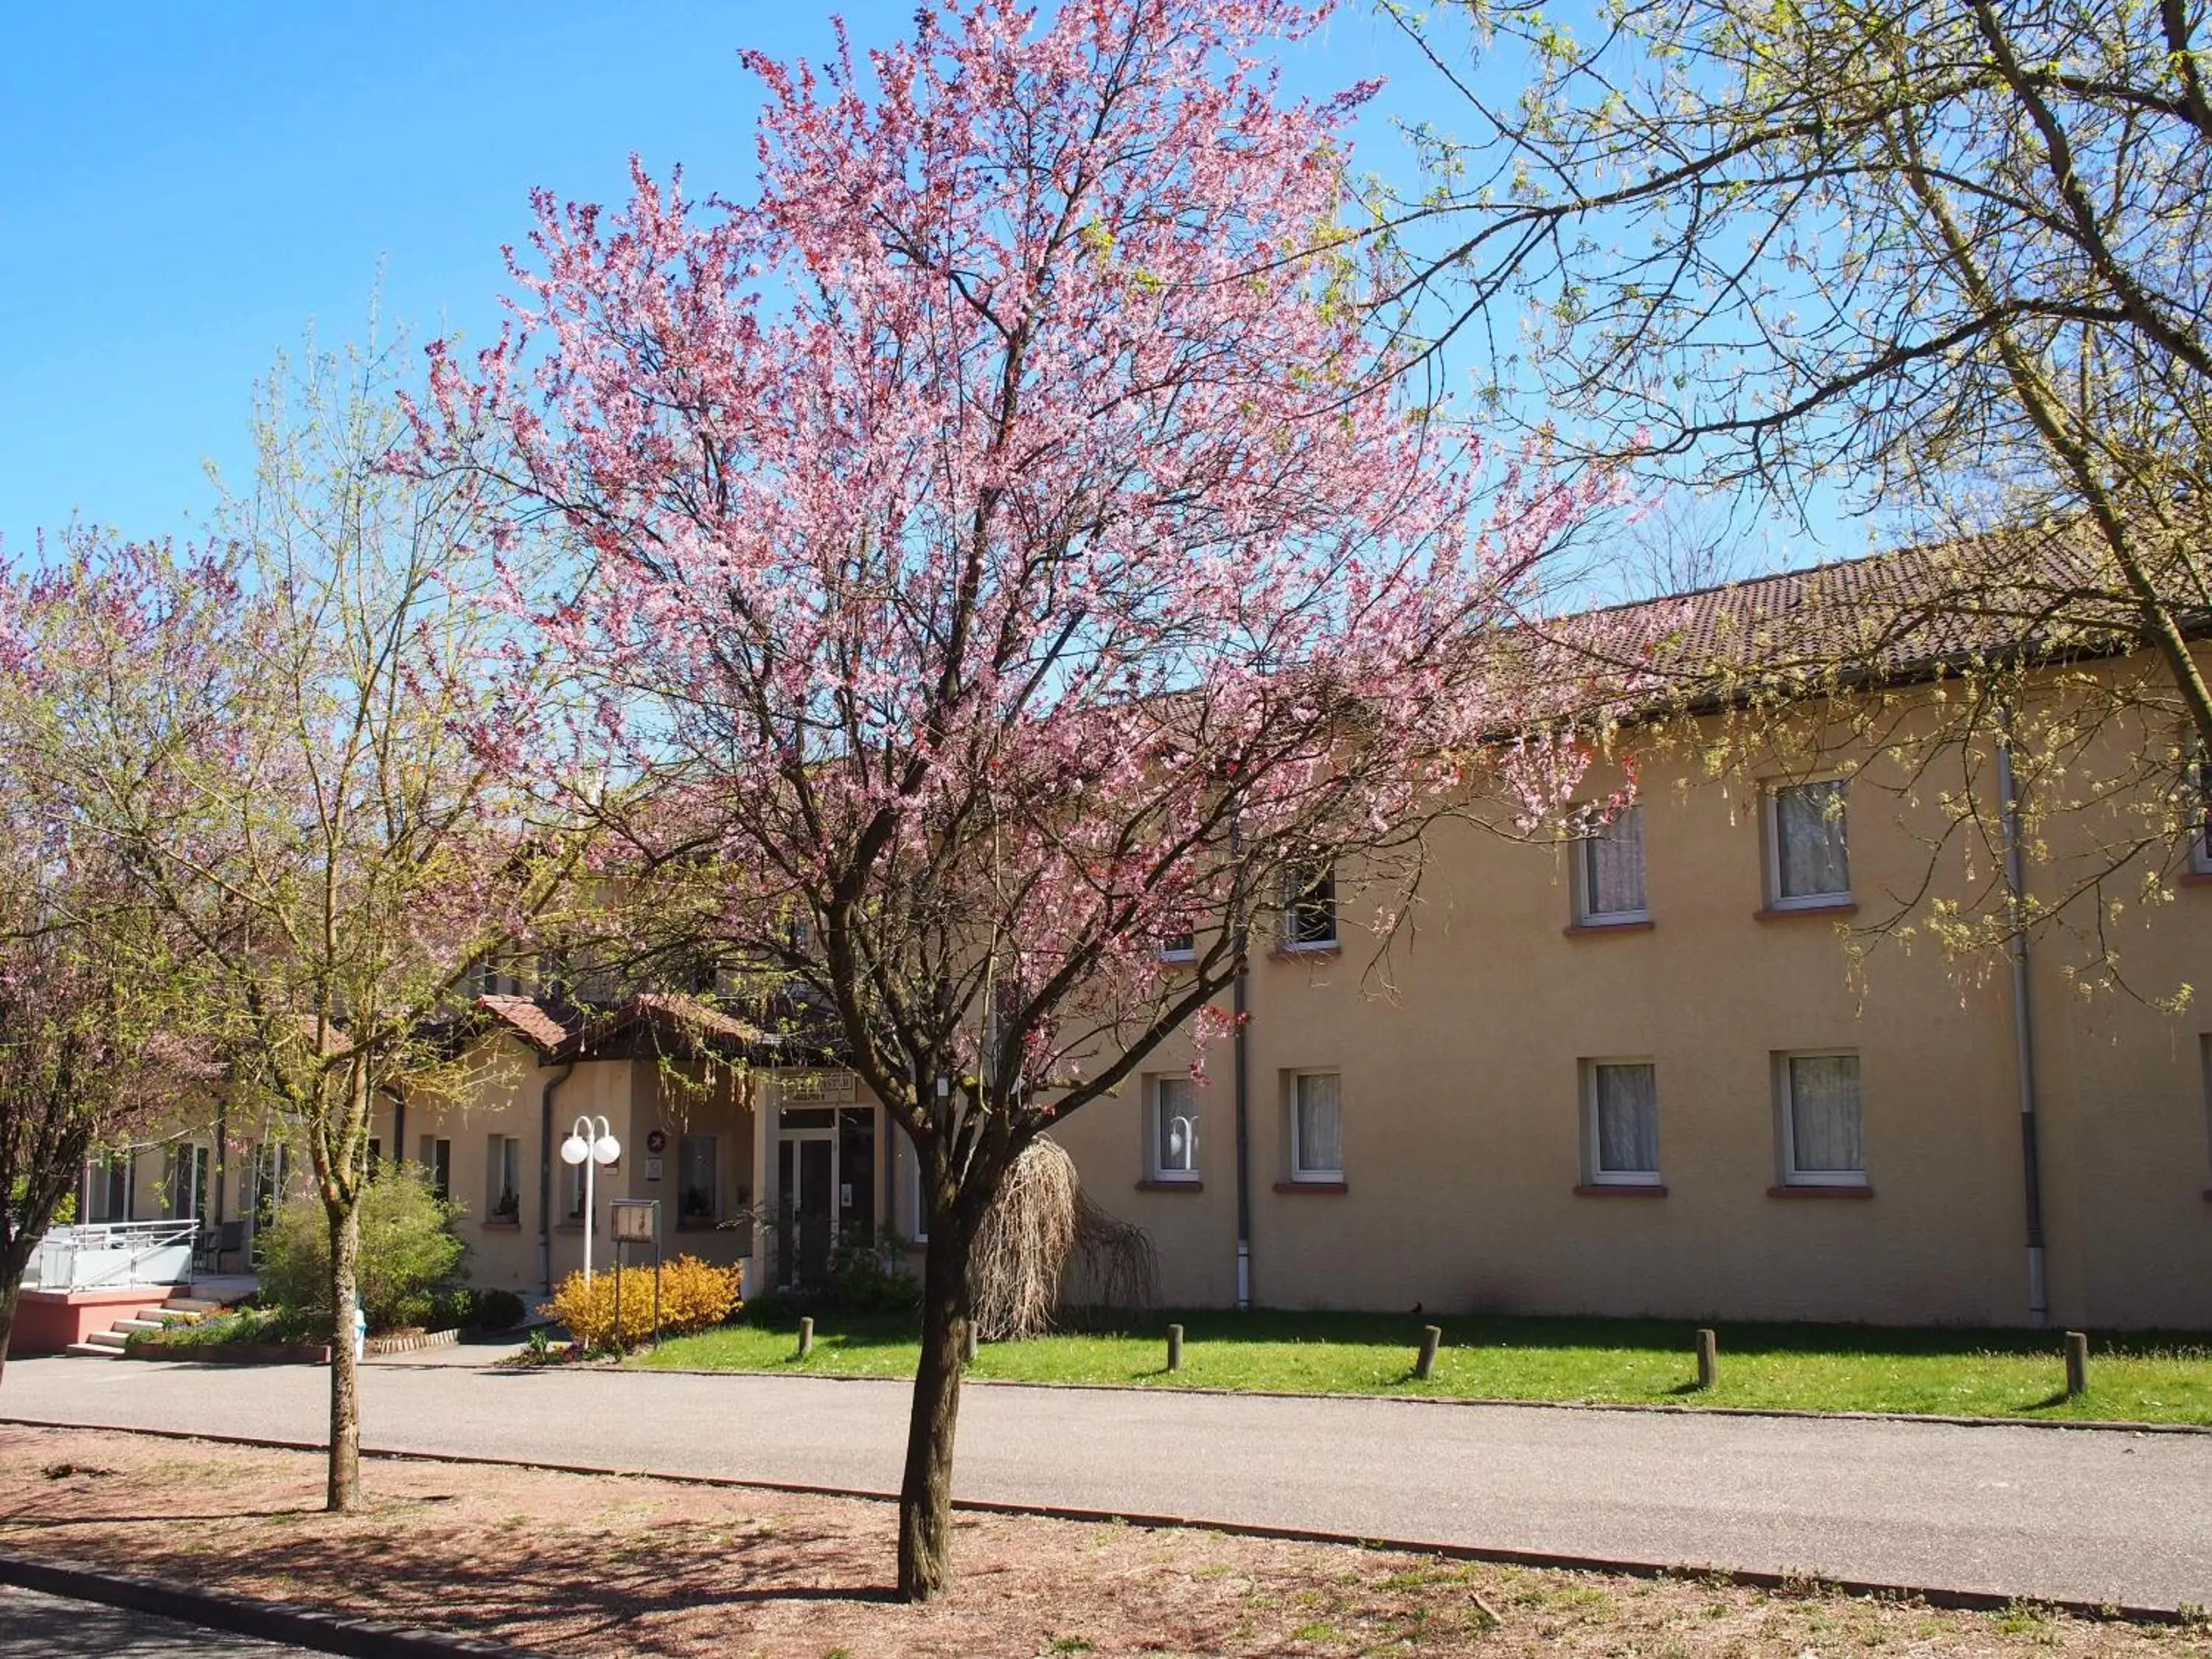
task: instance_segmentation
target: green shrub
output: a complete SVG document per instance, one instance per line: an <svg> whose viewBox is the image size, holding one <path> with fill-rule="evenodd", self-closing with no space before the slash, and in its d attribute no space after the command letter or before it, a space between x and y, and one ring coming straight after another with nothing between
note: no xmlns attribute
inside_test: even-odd
<svg viewBox="0 0 2212 1659"><path fill-rule="evenodd" d="M451 1229L458 1208L439 1199L425 1170L415 1164L386 1167L362 1191L359 1209L360 1238L358 1285L371 1332L428 1325L434 1310L434 1292L440 1285L458 1278L466 1247ZM317 1316L325 1329L330 1317L328 1223L320 1200L309 1195L283 1205L264 1237L260 1285L264 1299L283 1310Z"/></svg>

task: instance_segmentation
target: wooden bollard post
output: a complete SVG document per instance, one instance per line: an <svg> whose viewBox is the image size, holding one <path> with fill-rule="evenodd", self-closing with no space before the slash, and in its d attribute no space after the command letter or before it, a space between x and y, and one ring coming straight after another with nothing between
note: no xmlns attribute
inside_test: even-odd
<svg viewBox="0 0 2212 1659"><path fill-rule="evenodd" d="M1167 1327L1167 1352L1166 1368L1169 1372L1180 1372L1183 1364L1184 1327L1178 1323Z"/></svg>
<svg viewBox="0 0 2212 1659"><path fill-rule="evenodd" d="M1424 1326L1415 1373L1416 1380L1426 1381L1432 1377L1443 1334L1439 1326Z"/></svg>
<svg viewBox="0 0 2212 1659"><path fill-rule="evenodd" d="M1697 1388L1702 1391L1710 1391L1717 1384L1717 1333L1713 1328L1699 1328L1696 1333Z"/></svg>
<svg viewBox="0 0 2212 1659"><path fill-rule="evenodd" d="M814 1320L809 1316L800 1319L798 1350L798 1357L803 1360L810 1356L814 1344Z"/></svg>
<svg viewBox="0 0 2212 1659"><path fill-rule="evenodd" d="M963 1345L963 1361L971 1364L976 1359L978 1352L978 1337L976 1326L972 1319L964 1327Z"/></svg>
<svg viewBox="0 0 2212 1659"><path fill-rule="evenodd" d="M2070 1331L2064 1333L2064 1352L2067 1398L2074 1398L2085 1395L2088 1388L2088 1340L2086 1333Z"/></svg>

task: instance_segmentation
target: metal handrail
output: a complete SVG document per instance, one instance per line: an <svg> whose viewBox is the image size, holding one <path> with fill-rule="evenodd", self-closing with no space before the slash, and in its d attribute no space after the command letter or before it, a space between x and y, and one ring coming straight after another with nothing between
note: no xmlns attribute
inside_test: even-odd
<svg viewBox="0 0 2212 1659"><path fill-rule="evenodd" d="M41 1239L25 1278L25 1287L50 1291L180 1282L190 1278L191 1253L201 1224L191 1217L155 1221L80 1224L50 1229Z"/></svg>

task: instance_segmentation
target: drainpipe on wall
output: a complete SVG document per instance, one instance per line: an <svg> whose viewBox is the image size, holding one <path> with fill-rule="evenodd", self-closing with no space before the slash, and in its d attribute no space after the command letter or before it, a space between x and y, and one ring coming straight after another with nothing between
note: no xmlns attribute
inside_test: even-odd
<svg viewBox="0 0 2212 1659"><path fill-rule="evenodd" d="M2027 941L2024 929L2026 909L2023 845L2017 784L2013 768L2009 709L2001 709L1997 758L2005 847L2005 866L2010 935L2008 942L2023 1169L2029 1314L2032 1325L2043 1326L2048 1320L2045 1249L2040 1186L2036 1080Z"/></svg>
<svg viewBox="0 0 2212 1659"><path fill-rule="evenodd" d="M395 1090L391 1092L393 1106L393 1139L392 1159L394 1164L409 1161L406 1144L406 1104L404 1092Z"/></svg>
<svg viewBox="0 0 2212 1659"><path fill-rule="evenodd" d="M1236 1305L1241 1311L1251 1306L1250 1206L1249 1164L1249 1063L1246 1024L1248 1001L1243 942L1240 938L1238 966L1234 982L1233 1009L1236 1024L1233 1040L1234 1101L1237 1236L1236 1267Z"/></svg>
<svg viewBox="0 0 2212 1659"><path fill-rule="evenodd" d="M545 1081L541 1091L541 1151L538 1189L538 1255L542 1293L549 1298L553 1295L550 1274L550 1242L552 1191L553 1138L555 1117L554 1095L575 1069L574 1060L565 1062L557 1074Z"/></svg>

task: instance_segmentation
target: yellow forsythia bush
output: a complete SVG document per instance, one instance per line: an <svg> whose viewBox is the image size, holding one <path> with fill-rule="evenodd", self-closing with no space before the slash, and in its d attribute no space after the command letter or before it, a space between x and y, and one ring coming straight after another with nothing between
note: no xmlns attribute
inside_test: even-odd
<svg viewBox="0 0 2212 1659"><path fill-rule="evenodd" d="M654 1285L651 1267L628 1267L620 1270L620 1332L616 1332L617 1271L597 1271L587 1287L580 1272L568 1276L541 1310L566 1327L576 1340L590 1349L636 1347L654 1336ZM740 1305L741 1271L735 1266L722 1268L687 1255L665 1264L661 1274L659 1334L678 1334L709 1328L726 1321Z"/></svg>

